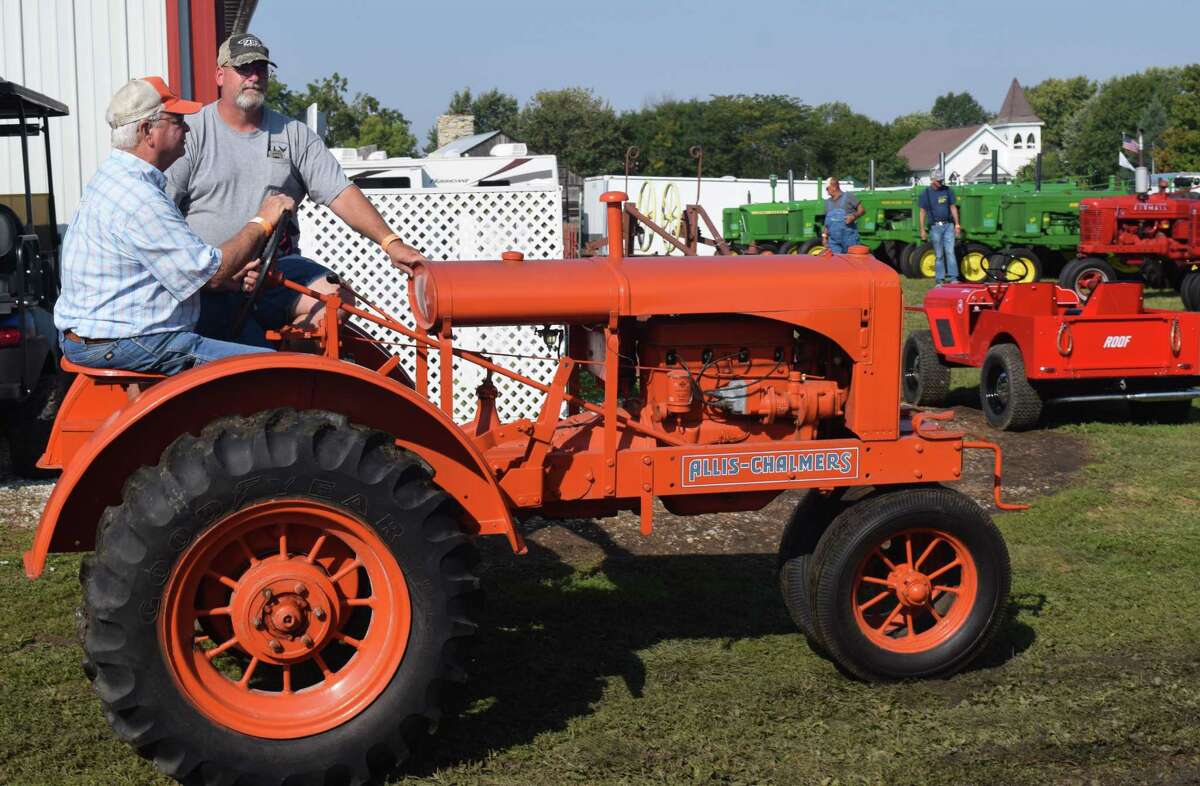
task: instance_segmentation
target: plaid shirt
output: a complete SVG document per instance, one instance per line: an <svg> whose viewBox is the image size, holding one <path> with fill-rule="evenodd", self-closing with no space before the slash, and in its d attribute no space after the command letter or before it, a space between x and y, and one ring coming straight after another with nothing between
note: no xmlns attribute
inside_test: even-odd
<svg viewBox="0 0 1200 786"><path fill-rule="evenodd" d="M86 186L78 210L64 237L61 255L62 291L54 310L55 326L88 338L123 338L161 332L193 330L199 314L201 287L216 273L221 261L221 250L205 243L192 232L178 208L165 192L166 178L162 172L144 160L120 150L113 150Z"/></svg>

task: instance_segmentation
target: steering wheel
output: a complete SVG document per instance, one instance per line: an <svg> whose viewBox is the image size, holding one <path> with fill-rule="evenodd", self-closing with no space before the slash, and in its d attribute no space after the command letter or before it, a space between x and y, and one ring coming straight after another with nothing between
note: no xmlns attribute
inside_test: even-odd
<svg viewBox="0 0 1200 786"><path fill-rule="evenodd" d="M1010 253L1000 251L990 255L987 260L988 264L983 267L984 276L987 280L999 283L1014 283L1022 281L1029 273L1028 264L1025 260ZM994 264L993 260L1003 263L999 265Z"/></svg>
<svg viewBox="0 0 1200 786"><path fill-rule="evenodd" d="M237 341L269 274L272 270L279 255L282 240L290 223L291 215L291 210L284 210L275 226L262 251L259 258L263 261L257 279L253 288L246 296L238 315L231 328L229 337L231 341Z"/></svg>

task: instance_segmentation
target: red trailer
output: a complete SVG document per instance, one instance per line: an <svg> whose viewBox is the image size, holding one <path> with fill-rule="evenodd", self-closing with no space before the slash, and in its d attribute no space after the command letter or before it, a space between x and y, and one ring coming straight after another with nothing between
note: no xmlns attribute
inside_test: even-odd
<svg viewBox="0 0 1200 786"><path fill-rule="evenodd" d="M1185 307L1191 310L1200 310L1200 275L1190 275L1191 267L1200 261L1200 194L1184 191L1172 193L1137 194L1080 200L1080 257L1067 263L1060 274L1059 283L1086 299L1098 283L1117 280L1121 275L1139 274L1155 286L1174 286L1180 290Z"/></svg>
<svg viewBox="0 0 1200 786"><path fill-rule="evenodd" d="M1072 290L1049 283L996 283L938 286L927 293L922 310L927 316L930 329L909 334L902 355L902 393L908 403L932 406L945 404L952 367L980 367L980 404L991 426L1018 431L1036 425L1045 404L1127 400L1155 419L1174 422L1188 419L1192 398L1200 395L1200 314L1144 308L1141 283L1106 283L1095 287L1085 302Z"/></svg>

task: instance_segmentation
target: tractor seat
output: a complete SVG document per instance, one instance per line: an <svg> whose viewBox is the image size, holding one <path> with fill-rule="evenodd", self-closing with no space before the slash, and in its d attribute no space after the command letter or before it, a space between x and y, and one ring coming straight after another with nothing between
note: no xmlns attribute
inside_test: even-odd
<svg viewBox="0 0 1200 786"><path fill-rule="evenodd" d="M61 361L61 368L68 373L80 374L93 379L102 384L126 384L149 385L166 378L166 375L157 373L148 373L112 368L99 368L82 366L71 362L64 357Z"/></svg>

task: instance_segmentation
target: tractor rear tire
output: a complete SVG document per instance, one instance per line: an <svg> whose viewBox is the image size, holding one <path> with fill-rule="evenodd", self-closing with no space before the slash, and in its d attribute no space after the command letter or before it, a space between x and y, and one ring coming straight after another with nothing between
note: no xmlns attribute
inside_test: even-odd
<svg viewBox="0 0 1200 786"><path fill-rule="evenodd" d="M1180 293L1182 302L1186 310L1191 311L1200 311L1200 271L1193 271L1186 274L1180 286Z"/></svg>
<svg viewBox="0 0 1200 786"><path fill-rule="evenodd" d="M882 492L846 508L834 520L821 539L814 554L813 609L817 629L831 658L846 672L868 681L944 676L959 670L986 649L1004 622L1011 577L1009 556L1002 537L989 516L972 499L939 485Z"/></svg>
<svg viewBox="0 0 1200 786"><path fill-rule="evenodd" d="M1114 281L1118 279L1117 273L1107 261L1094 257L1072 259L1064 265L1058 279L1060 287L1073 290L1083 303L1089 298L1094 287L1100 283Z"/></svg>
<svg viewBox="0 0 1200 786"><path fill-rule="evenodd" d="M905 342L902 353L902 369L901 388L904 401L917 406L943 406L947 398L950 386L951 370L937 351L930 330L922 330L910 333Z"/></svg>
<svg viewBox="0 0 1200 786"><path fill-rule="evenodd" d="M963 279L968 282L977 283L985 280L987 276L988 260L993 251L985 245L979 243L969 242L964 247L958 262L959 271Z"/></svg>
<svg viewBox="0 0 1200 786"><path fill-rule="evenodd" d="M827 248L823 241L819 238L813 238L799 244L797 248L797 253L812 256L818 256L824 254Z"/></svg>
<svg viewBox="0 0 1200 786"><path fill-rule="evenodd" d="M1017 431L1026 430L1036 425L1040 417L1043 405L1040 395L1029 383L1019 347L1011 342L992 346L985 357L980 372L980 400L983 413L991 426L1002 430Z"/></svg>
<svg viewBox="0 0 1200 786"><path fill-rule="evenodd" d="M936 278L936 253L931 242L925 242L916 246L911 254L909 263L913 278L922 279Z"/></svg>
<svg viewBox="0 0 1200 786"><path fill-rule="evenodd" d="M108 720L117 734L168 776L188 783L365 783L379 781L405 759L439 718L443 683L465 677L459 658L471 633L478 592L475 550L457 524L458 505L434 485L424 462L395 445L393 436L349 424L344 417L329 412L277 410L213 421L196 437L186 433L168 446L157 466L140 468L125 483L121 505L106 509L99 524L95 555L81 574L85 600L85 660Z"/></svg>
<svg viewBox="0 0 1200 786"><path fill-rule="evenodd" d="M792 514L782 536L777 559L778 579L783 600L791 618L815 652L824 656L826 652L820 641L812 615L812 557L820 538L843 507L841 490L828 495L812 490L806 492Z"/></svg>
<svg viewBox="0 0 1200 786"><path fill-rule="evenodd" d="M1033 283L1040 280L1043 267L1040 257L1034 249L1026 247L1012 248L1007 253L1008 259L1006 263L1003 279L1018 283Z"/></svg>
<svg viewBox="0 0 1200 786"><path fill-rule="evenodd" d="M911 252L915 249L915 245L911 244L899 244L896 256L896 266L900 274L908 278L913 278L916 276L911 272L910 262Z"/></svg>

